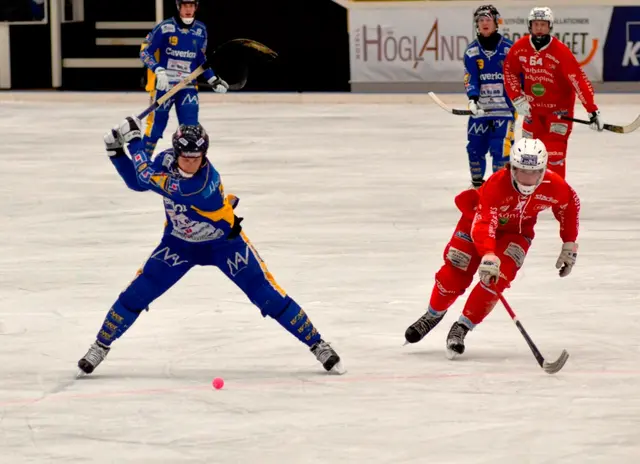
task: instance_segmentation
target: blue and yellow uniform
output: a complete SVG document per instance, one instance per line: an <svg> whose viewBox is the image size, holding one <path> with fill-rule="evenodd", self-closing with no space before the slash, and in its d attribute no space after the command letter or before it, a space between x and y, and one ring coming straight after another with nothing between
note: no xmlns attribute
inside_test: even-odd
<svg viewBox="0 0 640 464"><path fill-rule="evenodd" d="M110 158L126 185L134 191L152 191L163 197L166 220L163 237L135 278L120 295L109 311L97 336L97 340L103 347L108 347L127 330L150 304L175 284L194 266L215 266L237 285L260 310L264 317L270 316L303 343L310 347L322 340L320 335L302 308L278 284L240 226L241 219L235 215L230 196L226 196L219 173L205 157L199 170L190 177L179 171L175 149L163 150L152 162L141 141L139 137L127 145L131 158L120 148ZM208 137L202 128L194 146L206 153ZM174 137L174 147L189 136L181 134L182 126Z"/></svg>
<svg viewBox="0 0 640 464"><path fill-rule="evenodd" d="M467 130L467 150L473 186L477 187L482 184L486 168L486 155L488 151L491 155L493 172L499 171L509 159L509 155L514 136L515 115L512 104L504 90L503 71L504 60L513 42L497 32L488 38L480 36L467 47L464 57L464 66L465 70L464 81L467 97L477 103L481 109L490 112L483 115L473 115L469 118Z"/></svg>
<svg viewBox="0 0 640 464"><path fill-rule="evenodd" d="M156 78L155 73L158 68L163 68L172 86L176 84L202 64L204 63L207 46L207 28L202 22L196 20L188 25L174 18L170 18L157 25L146 37L140 51L140 57L148 71L146 90L150 92L151 103L166 94L167 90L156 90ZM158 141L162 136L168 122L170 110L174 103L179 124L194 125L198 123L199 104L197 87L193 84L182 90L148 116L144 142L147 155L152 155ZM204 78L208 80L214 78L214 73L210 68L203 73Z"/></svg>

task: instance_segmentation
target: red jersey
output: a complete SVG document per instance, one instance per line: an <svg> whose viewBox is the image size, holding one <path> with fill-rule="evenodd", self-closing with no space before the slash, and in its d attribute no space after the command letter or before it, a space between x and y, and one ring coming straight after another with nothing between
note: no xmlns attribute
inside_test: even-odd
<svg viewBox="0 0 640 464"><path fill-rule="evenodd" d="M594 91L592 85L569 48L555 37L551 37L551 42L537 52L528 35L517 40L505 58L503 71L506 93L512 101L523 93L527 96L533 111L540 110L544 112L552 112L558 110L573 110L576 94L588 113L598 110L594 100ZM521 83L524 82L524 90Z"/></svg>
<svg viewBox="0 0 640 464"><path fill-rule="evenodd" d="M474 219L471 229L471 236L480 255L496 252L496 239L506 233L516 233L531 239L535 237L534 228L540 211L550 208L560 225L560 236L563 242L575 242L578 236L580 203L578 195L561 176L549 170L546 171L543 181L531 195L525 196L518 193L513 185L510 170L506 168L495 173L477 190L467 190L458 195L454 201L465 217Z"/></svg>

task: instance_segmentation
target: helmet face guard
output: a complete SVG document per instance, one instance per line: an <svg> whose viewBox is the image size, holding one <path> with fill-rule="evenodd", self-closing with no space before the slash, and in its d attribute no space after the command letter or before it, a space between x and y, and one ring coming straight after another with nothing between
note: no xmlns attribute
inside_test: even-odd
<svg viewBox="0 0 640 464"><path fill-rule="evenodd" d="M543 181L548 161L548 154L545 146L539 139L524 139L524 138L515 143L511 149L510 160L510 169L512 181L515 189L522 195L531 195Z"/></svg>

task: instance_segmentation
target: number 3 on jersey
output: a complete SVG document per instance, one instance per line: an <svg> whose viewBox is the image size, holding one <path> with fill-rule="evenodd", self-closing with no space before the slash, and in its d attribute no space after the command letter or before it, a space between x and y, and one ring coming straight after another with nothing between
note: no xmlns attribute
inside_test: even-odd
<svg viewBox="0 0 640 464"><path fill-rule="evenodd" d="M531 66L542 66L542 57L535 56L531 56L529 61Z"/></svg>

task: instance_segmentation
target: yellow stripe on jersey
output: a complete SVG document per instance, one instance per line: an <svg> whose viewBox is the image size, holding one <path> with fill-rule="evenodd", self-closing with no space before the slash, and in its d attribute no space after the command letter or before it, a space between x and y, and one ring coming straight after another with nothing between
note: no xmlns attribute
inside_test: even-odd
<svg viewBox="0 0 640 464"><path fill-rule="evenodd" d="M240 235L243 240L251 251L255 258L259 263L262 271L266 279L270 284L281 296L285 297L286 293L284 289L278 284L273 276L269 271L265 263L261 258L257 251L253 246L248 238L244 232L241 232Z"/></svg>

